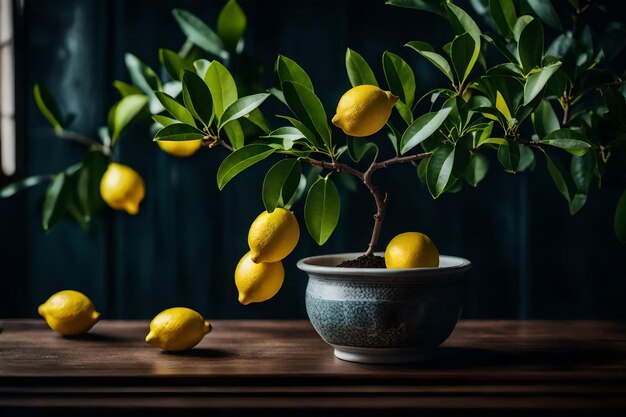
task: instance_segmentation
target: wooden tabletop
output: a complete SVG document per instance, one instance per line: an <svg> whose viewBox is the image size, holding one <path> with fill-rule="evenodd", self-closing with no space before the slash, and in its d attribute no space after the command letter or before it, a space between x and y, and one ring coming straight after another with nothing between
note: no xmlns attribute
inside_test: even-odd
<svg viewBox="0 0 626 417"><path fill-rule="evenodd" d="M165 353L143 342L148 329L147 321L102 321L83 337L62 337L49 330L42 320L5 320L0 338L0 408L39 407L101 407L124 408L143 407L182 408L259 408L406 409L489 410L512 409L534 410L599 409L626 410L626 323L579 321L461 321L450 338L430 361L411 365L379 366L344 362L335 358L330 347L323 342L307 321L213 321L213 331L193 350L180 354Z"/></svg>

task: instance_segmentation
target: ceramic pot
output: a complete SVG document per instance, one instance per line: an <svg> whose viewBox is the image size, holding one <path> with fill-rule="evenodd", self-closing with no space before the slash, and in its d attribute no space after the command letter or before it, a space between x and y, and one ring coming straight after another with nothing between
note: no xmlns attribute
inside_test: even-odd
<svg viewBox="0 0 626 417"><path fill-rule="evenodd" d="M452 332L461 314L465 272L471 268L471 263L466 259L450 256L440 256L440 266L435 268L389 269L361 268L343 268L335 266L346 260L358 258L359 252L311 257L300 260L296 266L309 275L306 293L306 310L312 325L325 342L333 346L335 354L339 359L365 363L397 363L418 361L430 356L435 348L447 339Z"/></svg>

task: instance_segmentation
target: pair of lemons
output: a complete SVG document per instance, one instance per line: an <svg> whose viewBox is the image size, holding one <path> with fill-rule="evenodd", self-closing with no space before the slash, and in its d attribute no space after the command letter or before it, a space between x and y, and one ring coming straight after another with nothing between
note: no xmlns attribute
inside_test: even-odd
<svg viewBox="0 0 626 417"><path fill-rule="evenodd" d="M197 312L191 309L183 307L175 307L163 311L154 317L150 324L150 330L145 339L147 343L168 351L182 351L190 349L197 345L207 333L211 332L211 325ZM95 310L95 306L87 296L80 292L72 290L64 290L53 295L43 304L39 306L38 313L44 318L51 329L65 336L81 335L87 332L100 320L100 314Z"/></svg>
<svg viewBox="0 0 626 417"><path fill-rule="evenodd" d="M281 261L293 251L299 241L300 231L297 220L292 212L283 208L276 208L272 213L265 211L259 215L251 225L248 235L248 243L250 251L241 258L235 270L235 283L239 293L238 301L245 305L256 302L262 302L270 299L281 289L284 279L284 269Z"/></svg>

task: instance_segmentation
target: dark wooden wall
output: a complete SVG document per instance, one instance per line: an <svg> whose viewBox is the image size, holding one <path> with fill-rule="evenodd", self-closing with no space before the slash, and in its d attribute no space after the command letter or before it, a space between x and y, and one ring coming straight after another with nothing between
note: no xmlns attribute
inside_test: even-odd
<svg viewBox="0 0 626 417"><path fill-rule="evenodd" d="M234 267L246 248L247 227L262 209L260 188L267 163L242 175L219 193L214 176L224 154L221 150L204 151L186 160L174 159L157 150L144 125L124 136L119 151L119 160L135 167L147 182L147 196L137 217L108 211L88 235L72 222L62 222L50 234L43 234L38 217L43 189L35 189L10 200L0 200L0 317L35 317L37 305L58 289L75 288L88 294L107 318L148 318L162 309L176 305L191 306L211 318L303 318L306 276L294 267L298 258L314 254L363 250L368 240L373 209L364 190L343 195L340 225L331 240L320 249L304 232L297 250L285 260L286 278L282 291L271 302L244 307L237 304L233 276ZM611 191L593 193L587 206L572 218L541 162L532 174L506 175L492 157L489 175L481 186L433 201L418 181L414 168L402 167L380 174L378 180L389 190L391 201L381 243L385 244L396 233L417 229L430 235L443 253L468 257L475 265L468 278L465 318L626 318L622 303L626 290L625 246L620 245L612 233L612 215L619 194ZM18 92L25 97L25 173L30 174L56 172L81 158L83 147L54 138L34 106L30 92L35 81L45 83L67 110L79 114L73 129L93 135L106 118L106 111L116 97L110 82L126 78L122 54L132 52L156 68L158 47L178 48L184 41L171 16L171 7L187 7L213 24L223 1L26 0L23 60L19 70L26 77ZM298 60L309 72L329 112L349 85L343 65L346 46L361 52L382 77L379 61L383 49L399 53L413 65L418 81L418 92L427 92L438 78L429 65L401 46L407 41L420 39L439 45L450 40L447 22L433 15L385 6L383 1L280 0L269 2L241 0L250 22L246 47L268 70L264 80L268 87L273 82L270 71L277 52Z"/></svg>

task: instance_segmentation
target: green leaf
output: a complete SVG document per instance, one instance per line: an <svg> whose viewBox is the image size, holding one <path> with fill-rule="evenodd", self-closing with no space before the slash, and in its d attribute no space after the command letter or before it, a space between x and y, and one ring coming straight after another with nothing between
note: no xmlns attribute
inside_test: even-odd
<svg viewBox="0 0 626 417"><path fill-rule="evenodd" d="M585 139L583 135L573 130L564 128L552 132L538 142L563 149L576 155L581 155L587 152L587 151L591 146Z"/></svg>
<svg viewBox="0 0 626 417"><path fill-rule="evenodd" d="M194 60L193 64L195 71L200 77L206 81L205 77L208 70L213 61L210 61L206 59L199 59L195 61Z"/></svg>
<svg viewBox="0 0 626 417"><path fill-rule="evenodd" d="M157 132L154 139L156 141L186 141L202 139L204 138L205 134L201 131L195 127L188 125L180 123L176 123L165 127Z"/></svg>
<svg viewBox="0 0 626 417"><path fill-rule="evenodd" d="M119 102L115 104L111 110L110 123L111 121L110 127L112 143L115 144L121 134L135 119L141 112L147 108L148 100L148 96L136 94L123 97Z"/></svg>
<svg viewBox="0 0 626 417"><path fill-rule="evenodd" d="M378 86L378 84L374 74L371 68L362 56L356 52L348 48L346 51L345 62L348 77L353 87L360 85L371 85Z"/></svg>
<svg viewBox="0 0 626 417"><path fill-rule="evenodd" d="M246 116L247 120L249 121L261 130L265 134L269 134L272 129L270 127L263 114L259 108L255 109Z"/></svg>
<svg viewBox="0 0 626 417"><path fill-rule="evenodd" d="M275 150L265 145L255 144L251 144L236 150L226 157L218 169L217 176L218 189L222 190L226 184L242 171L266 158L270 155L275 152Z"/></svg>
<svg viewBox="0 0 626 417"><path fill-rule="evenodd" d="M412 41L404 45L409 47L414 50L427 59L434 65L442 72L443 72L450 81L454 82L454 76L451 69L450 65L446 59L441 55L435 52L434 48L430 45L424 42L418 41Z"/></svg>
<svg viewBox="0 0 626 417"><path fill-rule="evenodd" d="M451 112L451 108L447 107L435 112L428 113L421 116L412 123L403 134L401 141L400 153L405 154L412 149L431 136L443 123Z"/></svg>
<svg viewBox="0 0 626 417"><path fill-rule="evenodd" d="M124 82L119 80L116 80L112 83L114 87L122 97L135 94L143 94L142 90L135 86Z"/></svg>
<svg viewBox="0 0 626 417"><path fill-rule="evenodd" d="M435 150L433 154L428 160L428 164L426 168L426 179L427 187L433 198L437 198L443 193L452 187L456 181L466 170L470 159L469 150L462 145L453 146L447 144L441 146Z"/></svg>
<svg viewBox="0 0 626 417"><path fill-rule="evenodd" d="M596 157L594 152L589 152L581 156L573 156L571 160L570 169L573 181L577 191L583 194L588 194L592 180L597 167Z"/></svg>
<svg viewBox="0 0 626 417"><path fill-rule="evenodd" d="M487 173L488 169L488 162L487 158L483 155L477 153L472 156L469 162L466 170L464 176L467 182L475 188L485 177Z"/></svg>
<svg viewBox="0 0 626 417"><path fill-rule="evenodd" d="M512 0L489 0L489 10L494 21L499 31L503 36L508 37L511 35L517 19L517 17L514 4Z"/></svg>
<svg viewBox="0 0 626 417"><path fill-rule="evenodd" d="M387 124L388 130L388 138L390 141L394 149L396 156L399 156L399 148L401 141L401 136L399 132L388 122Z"/></svg>
<svg viewBox="0 0 626 417"><path fill-rule="evenodd" d="M262 136L262 138L277 138L292 141L300 140L305 138L301 131L294 127L288 126L284 126L286 127L281 127L273 131L267 136Z"/></svg>
<svg viewBox="0 0 626 417"><path fill-rule="evenodd" d="M267 173L263 182L262 195L264 205L268 213L273 212L277 207L281 207L282 204L289 201L298 187L300 182L301 170L300 163L297 159L291 158L280 160Z"/></svg>
<svg viewBox="0 0 626 417"><path fill-rule="evenodd" d="M560 127L559 121L550 102L546 100L542 100L537 106L531 118L535 131L539 138L543 138L549 134L561 128Z"/></svg>
<svg viewBox="0 0 626 417"><path fill-rule="evenodd" d="M513 173L521 172L529 168L534 161L534 155L531 149L518 143L505 141L498 148L498 158L506 172Z"/></svg>
<svg viewBox="0 0 626 417"><path fill-rule="evenodd" d="M615 214L614 223L614 227L615 233L617 237L621 243L626 243L626 191L622 193L622 194L617 204Z"/></svg>
<svg viewBox="0 0 626 417"><path fill-rule="evenodd" d="M47 175L43 175L39 176L33 176L22 179L9 184L2 188L0 188L0 198L7 198L12 196L20 191L25 189L51 180L51 176Z"/></svg>
<svg viewBox="0 0 626 417"><path fill-rule="evenodd" d="M184 71L182 79L183 85L183 99L186 107L193 116L201 122L206 127L210 126L214 115L212 97L208 87L204 81L196 74L190 71Z"/></svg>
<svg viewBox="0 0 626 417"><path fill-rule="evenodd" d="M175 52L171 50L161 48L163 49L159 49L159 60L170 76L174 80L181 80L181 73L185 70L193 71L194 67L184 60Z"/></svg>
<svg viewBox="0 0 626 417"><path fill-rule="evenodd" d="M317 136L321 139L328 149L330 149L331 143L331 132L329 128L325 111L321 102L314 92L301 84L288 81L283 83L283 91L289 107L296 116L310 131L315 132Z"/></svg>
<svg viewBox="0 0 626 417"><path fill-rule="evenodd" d="M153 121L162 127L165 127L174 124L179 124L180 122L179 121L169 117L161 115L152 115L152 117Z"/></svg>
<svg viewBox="0 0 626 417"><path fill-rule="evenodd" d="M461 8L451 3L445 3L448 10L448 16L453 27L457 34L461 35L466 32L474 39L478 51L480 51L480 44L481 32L478 26L472 18Z"/></svg>
<svg viewBox="0 0 626 417"><path fill-rule="evenodd" d="M47 231L51 229L64 215L67 211L69 202L71 195L70 181L68 176L64 173L57 174L48 187L45 193L42 210L42 225L44 230Z"/></svg>
<svg viewBox="0 0 626 417"><path fill-rule="evenodd" d="M286 209L291 209L295 203L297 203L306 191L307 187L307 179L305 175L301 173L298 185L293 194L286 204L284 205ZM286 195L287 194L283 193L283 200L286 200Z"/></svg>
<svg viewBox="0 0 626 417"><path fill-rule="evenodd" d="M574 214L582 208L586 200L586 195L576 193L572 180L569 176L567 171L558 160L552 160L547 153L544 152L549 172L558 190L568 203L570 210L570 214Z"/></svg>
<svg viewBox="0 0 626 417"><path fill-rule="evenodd" d="M351 159L356 162L360 162L367 153L373 154L373 160L376 160L379 152L379 148L375 143L365 140L362 138L347 137L347 143L348 153Z"/></svg>
<svg viewBox="0 0 626 417"><path fill-rule="evenodd" d="M407 125L407 126L414 122L413 115L413 114L410 107L402 101L398 100L394 105L403 120Z"/></svg>
<svg viewBox="0 0 626 417"><path fill-rule="evenodd" d="M181 104L175 99L165 93L159 92L155 92L156 97L167 111L177 120L181 122L195 127L196 126L194 118L186 107Z"/></svg>
<svg viewBox="0 0 626 417"><path fill-rule="evenodd" d="M513 117L505 100L501 93L498 90L496 93L496 101L495 105L497 110L504 116L507 121L513 118Z"/></svg>
<svg viewBox="0 0 626 417"><path fill-rule="evenodd" d="M446 12L440 0L387 0L386 4L405 8L409 8L427 11L430 12L435 13L441 16L446 17Z"/></svg>
<svg viewBox="0 0 626 417"><path fill-rule="evenodd" d="M415 78L412 70L408 64L400 57L386 50L383 55L383 68L387 83L391 91L394 95L398 96L401 101L410 107L413 102L415 93L416 85Z"/></svg>
<svg viewBox="0 0 626 417"><path fill-rule="evenodd" d="M312 146L319 146L320 142L316 135L307 128L303 123L296 119L291 117L285 116L277 116L289 121L296 129L302 133L307 140Z"/></svg>
<svg viewBox="0 0 626 417"><path fill-rule="evenodd" d="M77 173L76 189L78 204L85 221L89 222L93 214L97 212L104 206L104 202L101 197L100 192L100 181L108 166L108 157L101 152L96 150L90 150L87 153L80 168Z"/></svg>
<svg viewBox="0 0 626 417"><path fill-rule="evenodd" d="M182 9L174 9L172 12L182 31L192 43L204 50L223 59L227 59L229 56L228 52L224 50L224 44L218 35L198 17L187 11Z"/></svg>
<svg viewBox="0 0 626 417"><path fill-rule="evenodd" d="M340 211L340 200L338 191L332 180L328 177L319 178L310 188L306 199L304 210L305 220L308 232L318 245L323 245L331 236L338 222Z"/></svg>
<svg viewBox="0 0 626 417"><path fill-rule="evenodd" d="M230 121L238 119L247 115L260 106L267 98L271 94L265 93L261 93L243 97L238 99L226 108L220 120L219 127L220 129Z"/></svg>
<svg viewBox="0 0 626 417"><path fill-rule="evenodd" d="M550 0L524 0L528 5L539 18L546 24L554 28L562 31L563 29L558 15L552 5Z"/></svg>
<svg viewBox="0 0 626 417"><path fill-rule="evenodd" d="M162 84L160 79L153 69L151 68L133 54L127 53L125 55L125 63L133 84L147 95L152 95L154 91L162 91Z"/></svg>
<svg viewBox="0 0 626 417"><path fill-rule="evenodd" d="M451 48L451 52L452 62L460 84L463 84L469 75L477 60L480 51L476 47L475 40L467 33L456 37L452 43Z"/></svg>
<svg viewBox="0 0 626 417"><path fill-rule="evenodd" d="M238 96L237 87L234 79L229 71L220 63L216 61L213 61L208 68L204 77L204 79L210 90L213 102L214 110L218 120L220 120L226 108L227 108L237 100Z"/></svg>
<svg viewBox="0 0 626 417"><path fill-rule="evenodd" d="M50 93L40 84L35 84L33 92L36 105L41 113L57 132L61 132L64 128L63 123L63 119L61 115L56 102Z"/></svg>
<svg viewBox="0 0 626 417"><path fill-rule="evenodd" d="M526 80L524 88L524 105L530 104L532 100L540 94L543 90L548 81L561 65L560 61L556 62L538 70L538 71L532 73Z"/></svg>
<svg viewBox="0 0 626 417"><path fill-rule="evenodd" d="M247 17L236 0L229 0L222 9L218 17L217 24L217 35L223 40L225 47L229 50L233 51L237 49L238 44L243 37L245 33L247 25Z"/></svg>
<svg viewBox="0 0 626 417"><path fill-rule="evenodd" d="M240 124L238 120L231 120L230 122L223 126L224 131L226 134L233 149L238 149L244 146L244 142L245 138L244 133Z"/></svg>
<svg viewBox="0 0 626 417"><path fill-rule="evenodd" d="M543 56L544 40L544 35L543 28L540 21L537 19L532 19L523 29L520 34L518 44L518 50L519 61L525 73L529 73L532 69L541 65Z"/></svg>
<svg viewBox="0 0 626 417"><path fill-rule="evenodd" d="M298 83L313 91L313 85L310 78L303 68L294 61L282 55L279 55L276 63L276 70L281 86L286 82L293 82Z"/></svg>

